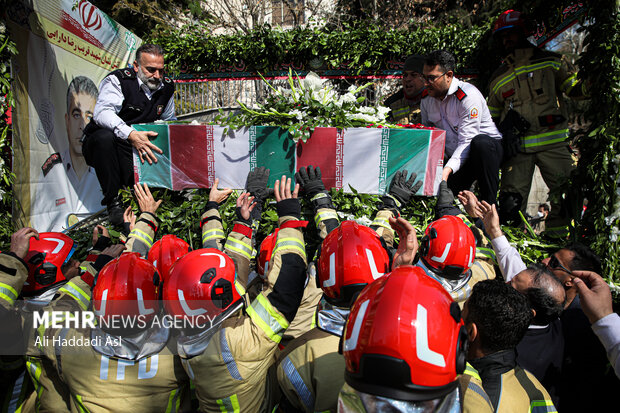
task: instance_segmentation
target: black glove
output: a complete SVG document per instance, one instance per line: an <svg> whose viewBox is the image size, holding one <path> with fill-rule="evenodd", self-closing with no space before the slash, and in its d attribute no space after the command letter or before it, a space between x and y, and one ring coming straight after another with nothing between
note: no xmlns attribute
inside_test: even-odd
<svg viewBox="0 0 620 413"><path fill-rule="evenodd" d="M447 181L443 180L442 181L439 186L439 190L437 198L437 202L435 208L435 218L438 219L444 216L448 215L452 215L456 216L462 213L460 209L454 204L454 196L452 191L448 187Z"/></svg>
<svg viewBox="0 0 620 413"><path fill-rule="evenodd" d="M297 183L299 183L301 188L307 196L308 198L312 198L317 194L321 192L326 192L326 189L322 180L320 167L315 168L311 165L306 168L301 167L295 175L295 179Z"/></svg>
<svg viewBox="0 0 620 413"><path fill-rule="evenodd" d="M267 198L273 195L273 189L268 187L269 176L270 170L264 167L259 167L249 172L246 181L246 189L255 199L261 206Z"/></svg>
<svg viewBox="0 0 620 413"><path fill-rule="evenodd" d="M439 186L439 190L437 199L436 208L452 206L454 202L454 196L451 190L448 188L447 181L443 180Z"/></svg>
<svg viewBox="0 0 620 413"><path fill-rule="evenodd" d="M389 189L388 194L395 198L404 205L412 198L422 185L423 181L415 181L417 177L416 173L412 173L408 181L407 179L407 170L398 171L393 178Z"/></svg>
<svg viewBox="0 0 620 413"><path fill-rule="evenodd" d="M311 165L305 168L301 167L295 175L296 182L299 183L301 188L307 197L312 203L315 211L321 208L328 208L335 209L332 203L331 197L326 189L322 180L320 167L315 168Z"/></svg>

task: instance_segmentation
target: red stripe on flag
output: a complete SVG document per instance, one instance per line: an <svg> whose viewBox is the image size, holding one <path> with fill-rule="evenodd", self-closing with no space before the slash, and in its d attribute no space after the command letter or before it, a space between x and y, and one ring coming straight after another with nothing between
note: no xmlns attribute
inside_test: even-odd
<svg viewBox="0 0 620 413"><path fill-rule="evenodd" d="M172 171L172 190L179 190L189 188L204 188L209 187L209 170L207 146L207 135L206 126L202 125L169 125L169 133L170 159Z"/></svg>
<svg viewBox="0 0 620 413"><path fill-rule="evenodd" d="M445 131L441 130L431 130L431 136L426 169L424 191L424 195L429 196L434 196L434 183L439 169L443 167L443 160L445 141Z"/></svg>
<svg viewBox="0 0 620 413"><path fill-rule="evenodd" d="M328 188L337 187L337 169L336 162L337 136L338 132L337 128L326 128L320 127L315 129L310 138L304 143L299 141L297 145L297 169L311 165L315 167L320 167L324 185Z"/></svg>

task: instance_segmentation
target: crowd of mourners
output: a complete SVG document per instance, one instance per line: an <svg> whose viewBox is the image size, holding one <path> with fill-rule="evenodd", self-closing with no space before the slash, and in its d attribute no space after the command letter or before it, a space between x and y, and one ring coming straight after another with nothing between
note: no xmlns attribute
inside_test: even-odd
<svg viewBox="0 0 620 413"><path fill-rule="evenodd" d="M586 92L563 57L528 44L522 14L511 9L500 16L492 29L505 48L505 61L493 77L487 99L472 85L454 77L455 58L445 49L406 59L403 75L403 90L388 100L393 123L423 123L446 131L445 161L432 222L417 235L410 216L401 215L423 183L406 169L395 173L375 212L368 210L371 226L341 220L317 167L303 167L295 174L295 186L285 175L269 188L269 170L261 166L248 173L245 190L237 198L233 228L224 224L219 209L233 191L213 184L201 221L202 247L193 251L184 239L158 232L158 202L145 184L132 185L141 212L138 216L122 205L118 189L133 184L132 161L155 162L162 151L149 140L157 133L135 131L131 124L174 119L174 83L163 75L163 50L157 45L140 46L132 69L114 71L103 80L93 117L82 138L86 162L95 168L112 225L124 228L120 243L112 244L108 228L96 225L87 257L75 257L76 244L67 234L23 228L12 234L10 250L0 253L0 352L3 411L262 412L560 412L610 411L620 385L620 317L613 310L610 288L601 276L601 259L586 245L569 242L541 261L527 265L502 232L499 220L508 221L524 210L535 164L552 190L575 166L567 143L568 129L563 96L580 97ZM543 208L546 235L565 241L570 219L555 200ZM275 201L279 227L264 239L256 239L265 203ZM313 207L314 225L302 219L300 195ZM308 231L315 231L321 241L316 253L309 255ZM479 198L470 190L475 181Z"/></svg>
<svg viewBox="0 0 620 413"><path fill-rule="evenodd" d="M93 248L81 263L73 257L75 242L63 233L40 233L30 227L13 233L10 250L0 254L0 308L3 355L3 388L7 405L26 411L121 411L332 412L582 411L612 406L620 372L620 317L613 312L610 289L600 276L601 261L586 245L568 244L540 262L527 266L502 233L496 208L467 190L456 194L465 210L460 209L445 180L441 183L433 220L421 235L400 212L423 184L406 171L396 172L368 227L351 220L340 222L319 168L307 167L298 170L295 186L284 176L268 189L269 170L261 167L249 172L245 191L237 197L235 225L225 232L218 208L233 191L213 185L201 222L202 248L193 251L185 241L171 234L159 237L157 211L162 201L156 201L145 184L133 186L141 213L137 218L128 207L124 214L127 237L113 246L107 228L98 225L93 232ZM279 227L259 244L254 240L264 205L274 197ZM322 242L314 256L307 256L304 231L316 230ZM314 227L302 219L299 193L314 207ZM84 325L82 314L92 314L93 322Z"/></svg>

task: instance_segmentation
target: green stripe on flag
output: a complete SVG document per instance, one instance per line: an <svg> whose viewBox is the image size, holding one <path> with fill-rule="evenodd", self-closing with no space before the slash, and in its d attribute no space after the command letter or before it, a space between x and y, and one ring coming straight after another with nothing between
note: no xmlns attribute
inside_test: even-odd
<svg viewBox="0 0 620 413"><path fill-rule="evenodd" d="M270 171L269 187L272 187L276 179L280 179L284 175L293 178L295 170L296 144L290 137L287 129L277 127L265 126L257 126L250 129L250 148L252 145L252 130L255 130L256 149L255 164L253 160L252 152L250 155L250 169L254 165L258 167L263 166L268 167Z"/></svg>
<svg viewBox="0 0 620 413"><path fill-rule="evenodd" d="M172 189L172 182L170 156L169 134L167 124L137 124L131 126L138 131L153 131L159 134L150 141L163 151L162 155L156 154L158 162L151 165L147 162L138 164L140 178L140 182L146 183L150 186Z"/></svg>
<svg viewBox="0 0 620 413"><path fill-rule="evenodd" d="M431 131L427 130L421 130L391 129L389 136L389 147L387 165L387 190L392 179L396 172L405 169L408 171L408 176L413 172L418 175L418 179L422 179L425 175L429 147L430 143ZM423 195L424 185L417 192L418 195Z"/></svg>

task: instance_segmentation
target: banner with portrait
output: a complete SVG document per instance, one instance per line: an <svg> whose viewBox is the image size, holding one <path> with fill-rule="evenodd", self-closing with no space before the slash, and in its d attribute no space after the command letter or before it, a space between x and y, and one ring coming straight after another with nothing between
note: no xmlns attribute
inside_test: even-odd
<svg viewBox="0 0 620 413"><path fill-rule="evenodd" d="M102 209L101 201L103 197L94 169L86 165L81 149L82 130L92 117L100 82L110 71L128 66L133 61L141 40L86 0L18 0L9 6L7 13L8 26L19 52L12 65L15 88L14 135L13 139L14 171L16 175L14 215L18 226L30 225L39 231L61 231L80 220Z"/></svg>

